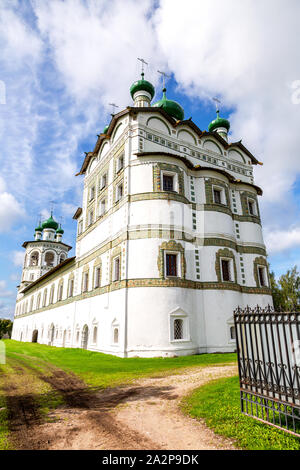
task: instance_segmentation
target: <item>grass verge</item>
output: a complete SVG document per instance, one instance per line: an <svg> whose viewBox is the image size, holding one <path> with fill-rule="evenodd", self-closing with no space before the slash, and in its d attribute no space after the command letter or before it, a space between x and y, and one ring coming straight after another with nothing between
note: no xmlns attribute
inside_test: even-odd
<svg viewBox="0 0 300 470"><path fill-rule="evenodd" d="M212 429L218 434L235 440L237 447L249 450L300 450L300 439L270 426L259 422L250 417L242 415L240 411L240 405L239 382L238 377L230 377L232 378L219 379L211 382L195 391L182 402L183 410L196 419L203 418L207 426Z"/></svg>
<svg viewBox="0 0 300 470"><path fill-rule="evenodd" d="M22 354L22 360L30 361L34 365L36 360L36 366L40 368L39 359L67 371L71 371L83 379L87 384L98 387L104 387L115 386L123 383L127 383L137 378L150 375L158 375L171 372L175 373L181 369L196 366L220 365L236 361L236 353L216 354L208 354L178 357L174 358L121 358L114 356L80 349L52 347L35 343L27 343L10 340L5 340L7 357L16 358Z"/></svg>

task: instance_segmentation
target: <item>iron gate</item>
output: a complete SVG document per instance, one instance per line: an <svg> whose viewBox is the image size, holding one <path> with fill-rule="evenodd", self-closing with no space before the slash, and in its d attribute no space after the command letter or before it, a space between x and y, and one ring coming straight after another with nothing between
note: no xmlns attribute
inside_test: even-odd
<svg viewBox="0 0 300 470"><path fill-rule="evenodd" d="M291 433L300 437L300 334L300 312L275 312L270 306L264 309L257 307L253 309L248 307L244 309L238 308L234 311L234 319L237 345L240 387L241 409L242 413Z"/></svg>

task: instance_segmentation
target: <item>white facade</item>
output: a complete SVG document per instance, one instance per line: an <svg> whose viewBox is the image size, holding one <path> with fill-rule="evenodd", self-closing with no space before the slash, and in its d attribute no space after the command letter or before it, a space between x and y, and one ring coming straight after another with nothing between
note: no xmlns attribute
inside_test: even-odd
<svg viewBox="0 0 300 470"><path fill-rule="evenodd" d="M136 106L125 110L112 118L107 134L100 135L94 150L86 156L81 171L85 176L82 210L77 211L78 229L76 245L76 257L49 271L47 275L25 287L18 295L12 338L17 340L32 341L56 346L81 347L125 357L141 356L145 357L164 356L235 350L233 326L233 310L238 307L272 304L267 267L265 246L263 241L257 197L262 191L253 184L253 165L258 161L239 143L229 143L217 133L202 132L190 121L177 122L164 111L158 108Z"/></svg>

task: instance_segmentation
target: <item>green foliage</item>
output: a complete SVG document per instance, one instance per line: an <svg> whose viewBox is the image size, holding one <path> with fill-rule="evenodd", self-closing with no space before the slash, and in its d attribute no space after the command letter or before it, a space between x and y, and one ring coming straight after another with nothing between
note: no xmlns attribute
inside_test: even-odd
<svg viewBox="0 0 300 470"><path fill-rule="evenodd" d="M297 266L294 266L292 269L288 270L286 274L281 275L277 283L274 272L270 273L270 280L273 298L274 306L275 310L282 309L289 311L294 310L294 309L299 310L300 286L300 275Z"/></svg>
<svg viewBox="0 0 300 470"><path fill-rule="evenodd" d="M217 433L228 438L233 439L237 447L250 450L300 450L300 440L294 436L242 414L240 410L240 394L238 377L232 377L213 381L195 391L187 398L182 403L184 410L195 418L203 418L207 426L214 430Z"/></svg>
<svg viewBox="0 0 300 470"><path fill-rule="evenodd" d="M7 319L0 319L0 339L6 334L8 334L10 338L11 336L11 335L13 324L11 320Z"/></svg>
<svg viewBox="0 0 300 470"><path fill-rule="evenodd" d="M136 378L154 374L173 373L182 368L197 366L204 366L214 364L222 364L235 362L237 358L235 353L217 354L207 354L169 358L121 358L114 356L81 349L69 348L59 348L43 345L36 343L27 343L11 340L5 340L7 358L20 358L33 366L42 368L43 360L46 368L48 362L67 371L71 371L80 377L88 384L103 388L128 382Z"/></svg>

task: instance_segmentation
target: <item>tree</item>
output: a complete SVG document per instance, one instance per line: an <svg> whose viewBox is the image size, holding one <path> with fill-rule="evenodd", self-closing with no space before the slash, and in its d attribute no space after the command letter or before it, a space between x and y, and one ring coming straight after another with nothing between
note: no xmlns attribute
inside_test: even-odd
<svg viewBox="0 0 300 470"><path fill-rule="evenodd" d="M270 285L272 292L273 302L275 311L279 310L284 307L282 306L284 305L283 294L275 278L275 274L274 272L270 272Z"/></svg>
<svg viewBox="0 0 300 470"><path fill-rule="evenodd" d="M0 319L0 339L6 334L8 334L10 338L11 336L11 335L13 324L11 320L7 319Z"/></svg>
<svg viewBox="0 0 300 470"><path fill-rule="evenodd" d="M270 280L271 286L274 305L275 310L282 309L289 311L296 309L298 310L300 306L299 304L300 296L300 275L298 271L297 266L292 267L294 268L288 270L286 274L281 275L277 283L274 273L273 271L270 275Z"/></svg>

